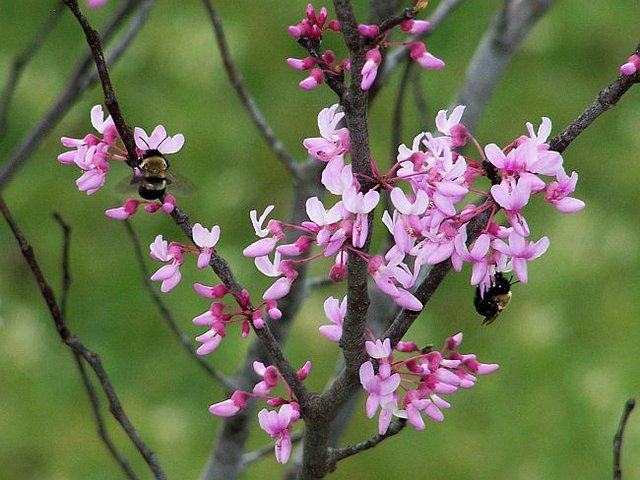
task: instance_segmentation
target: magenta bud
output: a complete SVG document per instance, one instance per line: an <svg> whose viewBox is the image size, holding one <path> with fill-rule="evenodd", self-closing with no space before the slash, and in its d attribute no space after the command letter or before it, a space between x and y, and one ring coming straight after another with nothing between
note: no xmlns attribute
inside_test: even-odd
<svg viewBox="0 0 640 480"><path fill-rule="evenodd" d="M377 25L373 25L359 24L357 28L358 28L358 31L362 36L371 38L379 35L380 31L379 27Z"/></svg>
<svg viewBox="0 0 640 480"><path fill-rule="evenodd" d="M339 21L334 19L334 20L329 21L326 28L333 31L338 32L340 31L340 25Z"/></svg>
<svg viewBox="0 0 640 480"><path fill-rule="evenodd" d="M306 361L302 368L298 370L297 375L300 380L302 380L306 379L310 372L312 367L312 363L310 361Z"/></svg>

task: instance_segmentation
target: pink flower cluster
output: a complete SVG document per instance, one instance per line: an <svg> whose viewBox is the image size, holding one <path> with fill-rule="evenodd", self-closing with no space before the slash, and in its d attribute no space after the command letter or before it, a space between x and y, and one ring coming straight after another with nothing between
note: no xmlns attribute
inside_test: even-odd
<svg viewBox="0 0 640 480"><path fill-rule="evenodd" d="M162 235L158 235L150 246L150 255L153 259L167 264L162 267L152 275L151 280L162 282L161 291L165 293L171 290L179 283L181 278L180 267L184 262L184 253L191 253L198 254L197 265L199 269L205 268L209 263L211 256L220 237L220 227L216 225L209 229L204 228L201 224L197 223L192 228L192 235L195 246L174 242L169 243L163 239Z"/></svg>
<svg viewBox="0 0 640 480"><path fill-rule="evenodd" d="M359 369L360 382L369 395L366 401L366 414L371 419L380 408L378 428L379 435L385 434L393 417L406 418L414 428L421 430L425 428L423 416L438 423L444 420L442 410L450 407L449 403L439 395L452 394L460 388L472 388L475 384L477 375L486 375L498 369L498 364L485 364L478 362L474 354L462 354L457 351L463 339L462 332L446 339L441 351L421 350L412 342L399 342L395 350L402 352L418 352L413 357L394 362L390 339L370 341L365 342L366 351L373 360L364 362Z"/></svg>
<svg viewBox="0 0 640 480"><path fill-rule="evenodd" d="M76 164L84 173L75 181L80 191L85 192L90 195L96 192L105 185L106 176L110 169L110 160L131 163L126 151L117 144L120 139L119 133L110 115L105 120L103 109L99 104L91 108L91 124L100 135L90 133L80 139L65 137L60 138L62 145L73 149L58 155L58 162L65 164ZM162 125L158 125L150 135L137 126L134 130L134 136L136 144L138 157L137 161L149 151L154 150L163 154L170 154L178 152L184 144L184 136L180 134L170 137ZM139 206L144 204L144 210L150 213L160 210L167 214L172 212L176 205L175 198L167 194L162 201L155 202L139 199L130 199L125 201L121 207L107 210L106 215L113 219L124 220L136 213ZM140 179L142 173L137 167L134 171L134 179Z"/></svg>
<svg viewBox="0 0 640 480"><path fill-rule="evenodd" d="M262 273L277 279L262 296L266 300L277 300L287 295L297 276L296 265L325 257L336 257L328 276L334 280L344 279L346 272L346 252L350 250L369 262L369 273L377 286L400 306L415 311L422 310L422 304L411 292L422 267L450 260L458 272L465 262L473 264L471 283L486 291L496 272L513 271L522 283L528 282L527 263L543 254L549 245L547 236L535 241L529 241L530 230L523 211L532 196L540 194L561 213L572 213L584 208L584 202L571 197L577 183L577 172L567 176L562 166L562 157L545 143L551 130L551 122L545 117L537 133L531 124L527 124L528 136L521 136L502 150L495 143L482 148L461 123L464 107L456 107L450 115L441 110L436 117L436 126L441 135L424 132L415 137L411 146L400 145L396 163L383 175L372 161L378 185L365 193L344 156L349 153L348 130L337 127L344 114L335 106L321 110L318 120L321 137L303 141L310 155L326 163L321 180L326 189L340 199L328 207L317 197L308 198L306 208L309 220L297 225L288 225L273 219L263 226L274 206L269 206L260 217L253 210L251 217L256 234L261 238L246 248L242 254L254 258L257 267ZM392 211L383 213L382 220L395 242L384 256L366 254L360 250L365 244L369 230L368 214L373 211L385 190L389 195ZM467 246L467 224L487 211L489 219L477 240ZM482 162L471 161L456 150L471 140ZM294 243L279 245L288 227L303 233ZM483 204L462 203L471 192L486 198ZM487 192L475 185L483 177L491 177L493 184ZM322 250L302 260L294 258L308 251L314 244ZM495 222L499 210L504 211L508 225L502 226ZM555 178L545 184L543 176Z"/></svg>
<svg viewBox="0 0 640 480"><path fill-rule="evenodd" d="M634 74L640 71L640 54L633 54L628 58L627 63L623 64L620 68L620 74L629 76Z"/></svg>
<svg viewBox="0 0 640 480"><path fill-rule="evenodd" d="M369 90L376 78L378 69L382 61L382 50L392 46L403 46L409 49L410 57L423 68L430 69L440 69L445 66L444 62L428 52L423 42L397 42L391 43L385 42L391 31L380 32L380 26L360 24L357 29L361 35L369 40L372 46L366 53L365 63L361 72L362 76L361 90ZM312 90L324 82L325 75L332 76L341 76L345 70L349 71L351 67L349 58L338 62L335 53L330 50L326 50L317 55L308 56L302 59L288 58L287 62L290 67L302 71L310 71L308 77L300 82L299 86L305 90ZM327 22L328 12L323 6L317 16L312 4L308 4L305 16L299 24L288 28L290 35L304 45L309 42L319 49L323 35L326 30L335 31L340 31L340 26L337 20ZM426 21L407 19L399 24L401 31L408 34L418 35L430 29L430 23Z"/></svg>
<svg viewBox="0 0 640 480"><path fill-rule="evenodd" d="M324 81L324 73L335 74L340 74L344 69L348 69L348 60L340 64L336 63L336 57L333 51L329 50L324 50L321 55L321 59L315 58L311 56L301 59L291 58L287 58L287 64L294 69L302 71L310 70L308 77L301 81L298 85L305 90L311 90L315 88ZM328 13L326 8L322 7L317 15L312 4L308 4L305 15L301 22L294 26L289 26L288 30L290 35L300 42L306 40L319 47L326 30L337 32L341 30L338 20L327 21L328 17Z"/></svg>
<svg viewBox="0 0 640 480"><path fill-rule="evenodd" d="M208 411L215 416L230 417L247 407L247 399L252 398L264 399L271 408L280 407L279 411L263 409L258 413L259 424L264 431L270 435L274 442L276 460L280 463L286 463L289 458L292 446L291 441L291 430L294 423L300 419L299 405L295 400L290 388L278 370L273 366L266 366L257 360L253 365L255 373L263 379L254 386L252 392L237 390L228 399L210 406ZM297 373L299 380L305 380L311 371L311 362L306 362ZM285 396L273 396L272 391L281 384L285 388L286 392Z"/></svg>

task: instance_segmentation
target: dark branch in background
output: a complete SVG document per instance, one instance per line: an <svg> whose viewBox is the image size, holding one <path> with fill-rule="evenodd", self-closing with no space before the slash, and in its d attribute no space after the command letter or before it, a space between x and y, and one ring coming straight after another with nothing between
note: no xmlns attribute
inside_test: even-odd
<svg viewBox="0 0 640 480"><path fill-rule="evenodd" d="M624 410L617 431L615 435L613 444L614 448L614 480L622 480L621 457L621 453L623 438L623 434L627 423L631 413L635 407L635 399L631 397L625 404Z"/></svg>
<svg viewBox="0 0 640 480"><path fill-rule="evenodd" d="M0 211L10 227L24 257L37 282L40 291L49 310L55 325L56 330L62 342L89 364L98 378L103 391L108 399L111 413L120 424L127 435L146 462L157 479L162 479L166 478L155 455L142 440L128 418L113 387L98 355L87 348L68 328L57 303L53 291L42 272L34 254L33 249L24 237L1 196L0 197Z"/></svg>
<svg viewBox="0 0 640 480"><path fill-rule="evenodd" d="M458 95L452 105L466 105L463 122L469 131L475 131L479 119L496 86L503 75L512 58L519 49L528 34L537 23L540 18L555 4L556 0L505 0L503 6L493 19L489 28L481 40L467 68L465 79Z"/></svg>
<svg viewBox="0 0 640 480"><path fill-rule="evenodd" d="M150 279L150 275L145 262L145 257L141 248L139 240L129 220L123 222L131 240L141 273L142 277L142 282L165 322L180 344L194 361L201 367L213 378L222 384L229 395L233 391L237 388L233 382L210 365L201 357L197 354L188 336L183 333L174 318L172 314L163 301L158 293L154 288Z"/></svg>
<svg viewBox="0 0 640 480"><path fill-rule="evenodd" d="M243 469L255 462L269 455L273 454L274 449L274 445L271 443L257 450L243 454L243 460L241 466ZM293 445L299 443L303 438L301 433L298 432L291 435L291 440Z"/></svg>
<svg viewBox="0 0 640 480"><path fill-rule="evenodd" d="M136 146L131 129L126 123L123 117L114 91L111 82L107 66L104 58L100 39L98 33L93 29L80 9L76 0L64 0L64 2L77 19L83 30L89 47L93 56L103 89L105 101L105 105L109 111L113 119L119 134L128 153L128 164L133 167L137 161Z"/></svg>
<svg viewBox="0 0 640 480"><path fill-rule="evenodd" d="M335 469L335 464L341 460L376 446L384 440L397 434L404 429L407 423L406 419L398 419L390 424L387 432L383 435L377 434L367 440L358 443L348 447L332 450L331 454L332 470Z"/></svg>
<svg viewBox="0 0 640 480"><path fill-rule="evenodd" d="M114 459L129 479L134 480L138 480L137 476L130 466L129 462L119 451L111 439L109 434L102 414L100 408L100 400L96 391L91 382L82 357L78 352L72 351L76 364L89 398L90 403L98 429L98 434ZM71 283L71 278L69 262L70 242L71 227L62 219L59 213L54 212L53 217L62 229L63 235L63 243L61 269L63 274L62 279L62 289L60 307L62 317L66 318L66 309L67 299Z"/></svg>
<svg viewBox="0 0 640 480"><path fill-rule="evenodd" d="M254 124L273 152L287 169L294 178L300 175L298 166L293 158L281 141L275 134L265 119L256 103L255 99L248 90L233 60L225 35L222 20L218 14L211 0L203 0L204 5L212 24L215 37L227 74L229 80L239 97Z"/></svg>
<svg viewBox="0 0 640 480"><path fill-rule="evenodd" d="M414 70L414 74L411 78L414 96L414 103L418 112L419 120L419 131L427 131L430 125L434 123L431 116L429 114L430 111L429 106L422 89L421 80L422 72L419 70Z"/></svg>
<svg viewBox="0 0 640 480"><path fill-rule="evenodd" d="M93 58L89 52L78 64L74 72L67 83L67 87L60 95L57 100L21 143L0 171L0 189L6 183L40 143L55 127L62 118L83 93L95 83L98 77L94 70L90 69ZM127 31L108 55L108 64L113 64L119 59L146 21L149 11L155 0L144 0L138 8L138 12ZM121 6L109 22L103 33L103 42L108 42L125 19L134 10L134 6L139 4L141 0L130 0Z"/></svg>
<svg viewBox="0 0 640 480"><path fill-rule="evenodd" d="M48 36L55 27L61 16L62 8L60 8L62 1L60 1L60 6L53 8L51 13L44 24L34 37L30 43L20 54L16 56L10 67L5 88L0 100L0 140L6 132L6 123L11 101L21 75L28 62L33 58L45 41Z"/></svg>

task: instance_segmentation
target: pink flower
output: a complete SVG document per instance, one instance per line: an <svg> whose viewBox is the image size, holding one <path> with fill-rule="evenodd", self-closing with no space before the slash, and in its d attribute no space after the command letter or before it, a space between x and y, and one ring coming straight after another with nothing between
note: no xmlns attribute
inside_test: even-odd
<svg viewBox="0 0 640 480"><path fill-rule="evenodd" d="M218 241L220 236L220 227L216 225L209 230L205 228L197 222L192 228L192 234L194 243L200 248L200 254L198 258L197 265L199 269L205 268L209 263L214 248Z"/></svg>
<svg viewBox="0 0 640 480"><path fill-rule="evenodd" d="M151 281L162 281L161 290L164 294L173 289L179 282L181 278L181 274L179 269L184 260L180 246L176 244L169 245L163 238L162 235L158 235L154 241L150 246L150 255L155 260L163 262L172 262L168 265L165 265L156 271L151 277Z"/></svg>
<svg viewBox="0 0 640 480"><path fill-rule="evenodd" d="M513 231L509 236L509 245L499 239L494 240L493 246L496 250L510 257L511 257L514 272L517 278L523 283L527 283L528 278L527 271L527 262L539 257L546 252L549 245L549 240L546 236L535 242L528 242L524 237Z"/></svg>
<svg viewBox="0 0 640 480"><path fill-rule="evenodd" d="M429 30L431 26L430 22L426 21L420 20L407 19L400 24L401 31L411 34L415 35L419 35Z"/></svg>
<svg viewBox="0 0 640 480"><path fill-rule="evenodd" d="M583 209L586 205L583 201L568 196L574 192L578 178L578 174L574 171L569 178L562 169L556 176L557 181L549 183L546 187L545 200L555 206L557 210L563 213L573 213Z"/></svg>
<svg viewBox="0 0 640 480"><path fill-rule="evenodd" d="M365 341L365 348L369 356L372 358L380 360L388 359L392 353L391 343L389 338L385 338L383 342L379 339L376 339L375 342L371 341Z"/></svg>
<svg viewBox="0 0 640 480"><path fill-rule="evenodd" d="M640 71L640 55L635 54L628 57L628 62L622 65L619 70L621 75L628 75L626 76L632 75L639 71Z"/></svg>
<svg viewBox="0 0 640 480"><path fill-rule="evenodd" d="M326 316L334 325L323 325L319 328L319 332L327 339L334 342L339 342L342 335L342 326L346 315L347 303L346 295L343 299L341 303L335 298L331 296L324 301L324 311Z"/></svg>
<svg viewBox="0 0 640 480"><path fill-rule="evenodd" d="M134 136L136 145L141 151L156 150L163 154L172 154L178 152L184 144L184 136L181 134L177 134L172 137L168 135L164 126L159 125L154 128L152 135L148 136L143 128L137 127L134 130Z"/></svg>
<svg viewBox="0 0 640 480"><path fill-rule="evenodd" d="M373 365L369 360L360 366L359 375L361 384L368 393L366 404L366 414L370 419L374 416L379 406L382 408L379 421L379 433L382 434L386 432L392 416L395 409L393 407L397 405L397 396L394 391L400 386L401 378L398 373L391 374L391 366L387 363L381 364L376 375L374 371Z"/></svg>
<svg viewBox="0 0 640 480"><path fill-rule="evenodd" d="M99 8L106 4L107 2L107 0L87 0L87 6L90 8Z"/></svg>
<svg viewBox="0 0 640 480"><path fill-rule="evenodd" d="M299 82L299 87L306 91L310 91L316 88L324 82L324 77L322 72L323 71L317 68L313 68L310 72L308 77Z"/></svg>
<svg viewBox="0 0 640 480"><path fill-rule="evenodd" d="M234 416L237 412L245 409L247 405L247 400L249 396L246 392L238 390L232 394L230 398L224 401L214 404L209 407L209 412L214 415L224 417L229 417Z"/></svg>
<svg viewBox="0 0 640 480"><path fill-rule="evenodd" d="M440 69L444 68L445 64L442 60L427 52L425 44L421 42L416 42L409 44L410 52L410 57L418 63L422 68L429 69Z"/></svg>
<svg viewBox="0 0 640 480"><path fill-rule="evenodd" d="M309 155L326 163L333 158L349 151L349 134L347 128L336 128L344 116L344 112L337 112L339 105L335 104L330 107L322 109L318 116L318 125L321 137L304 139L303 144L308 151Z"/></svg>
<svg viewBox="0 0 640 480"><path fill-rule="evenodd" d="M281 406L278 412L262 409L258 414L259 423L261 428L271 436L275 441L275 455L278 463L286 463L290 455L292 446L291 439L291 428L293 423L299 419L299 413L291 404L287 403Z"/></svg>
<svg viewBox="0 0 640 480"><path fill-rule="evenodd" d="M376 79L378 68L382 61L382 57L379 48L377 47L367 51L365 58L366 60L361 72L362 77L361 88L364 92L370 89Z"/></svg>
<svg viewBox="0 0 640 480"><path fill-rule="evenodd" d="M440 110L436 116L435 123L438 130L446 135L450 136L452 140L452 146L457 147L465 146L466 140L467 130L460 122L465 109L465 106L460 105L455 107L448 119L447 116L448 110Z"/></svg>

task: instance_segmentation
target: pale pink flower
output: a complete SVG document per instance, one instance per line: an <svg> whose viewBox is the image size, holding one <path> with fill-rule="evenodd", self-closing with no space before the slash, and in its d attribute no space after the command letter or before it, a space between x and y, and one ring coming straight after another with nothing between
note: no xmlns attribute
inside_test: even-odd
<svg viewBox="0 0 640 480"><path fill-rule="evenodd" d="M514 273L521 283L527 283L528 278L527 271L527 261L535 259L545 253L549 245L549 239L545 236L536 242L530 242L520 235L514 230L509 236L509 245L499 239L494 240L493 244L493 248L506 255L511 258Z"/></svg>
<svg viewBox="0 0 640 480"><path fill-rule="evenodd" d="M334 325L323 325L319 327L319 332L327 339L334 342L339 342L342 335L342 326L346 315L347 305L346 295L341 302L337 299L331 296L324 301L324 311L326 316Z"/></svg>
<svg viewBox="0 0 640 480"><path fill-rule="evenodd" d="M270 435L275 442L275 455L278 463L286 463L290 455L292 446L291 439L291 428L293 423L299 419L299 413L291 404L287 403L281 406L278 412L262 409L258 414L259 423L261 428Z"/></svg>
<svg viewBox="0 0 640 480"><path fill-rule="evenodd" d="M204 227L199 223L196 223L192 228L192 234L194 243L200 248L200 252L197 263L197 267L201 269L205 268L209 263L214 248L218 241L220 236L220 227L216 225L209 230Z"/></svg>
<svg viewBox="0 0 640 480"><path fill-rule="evenodd" d="M556 176L557 180L546 185L545 200L555 206L557 210L563 213L573 213L583 209L586 205L583 201L568 196L574 192L578 178L578 174L573 171L570 177L561 169Z"/></svg>
<svg viewBox="0 0 640 480"><path fill-rule="evenodd" d="M326 162L339 155L349 152L349 134L347 128L336 128L344 116L344 112L338 112L339 105L335 104L330 107L322 109L318 116L318 125L321 137L310 138L303 140L303 145L307 148L309 155L321 161Z"/></svg>
<svg viewBox="0 0 640 480"><path fill-rule="evenodd" d="M389 338L385 338L384 341L376 338L375 342L371 341L365 341L365 348L369 356L372 358L380 360L386 359L390 357L392 353L391 343Z"/></svg>
<svg viewBox="0 0 640 480"><path fill-rule="evenodd" d="M431 26L430 22L422 20L407 19L400 24L401 31L411 34L415 35L419 35L429 30Z"/></svg>
<svg viewBox="0 0 640 480"><path fill-rule="evenodd" d="M245 409L247 405L248 393L238 390L232 394L230 398L224 401L214 404L209 407L209 412L214 415L224 417L229 417L233 416L238 412Z"/></svg>
<svg viewBox="0 0 640 480"><path fill-rule="evenodd" d="M419 64L422 68L429 69L440 69L444 68L445 64L442 60L436 57L428 52L424 43L420 42L415 42L410 44L410 57Z"/></svg>
<svg viewBox="0 0 640 480"><path fill-rule="evenodd" d="M134 130L134 136L136 145L141 151L156 150L163 154L171 154L176 153L181 149L184 144L184 136L181 134L177 134L172 137L168 135L164 126L158 124L154 129L150 136L141 128L137 126Z"/></svg>
<svg viewBox="0 0 640 480"><path fill-rule="evenodd" d="M158 235L152 244L150 244L150 255L155 260L163 262L172 262L168 265L164 265L151 276L151 281L162 281L161 290L164 294L173 289L179 282L181 278L181 274L179 269L184 260L180 247L176 244L169 244L163 239L162 235Z"/></svg>
<svg viewBox="0 0 640 480"><path fill-rule="evenodd" d="M385 404L394 403L394 393L401 383L401 376L397 373L391 374L391 366L387 363L382 363L379 367L377 375L374 371L373 364L369 361L362 363L359 369L359 375L360 381L363 387L369 394L366 402L366 413L368 418L372 418L380 405L384 409Z"/></svg>
<svg viewBox="0 0 640 480"><path fill-rule="evenodd" d="M382 57L379 48L376 47L366 52L365 59L366 60L361 72L362 78L361 85L361 89L365 91L369 90L373 84L376 78L378 69L382 61Z"/></svg>
<svg viewBox="0 0 640 480"><path fill-rule="evenodd" d="M90 8L99 8L103 6L107 3L108 0L87 0L87 7Z"/></svg>

